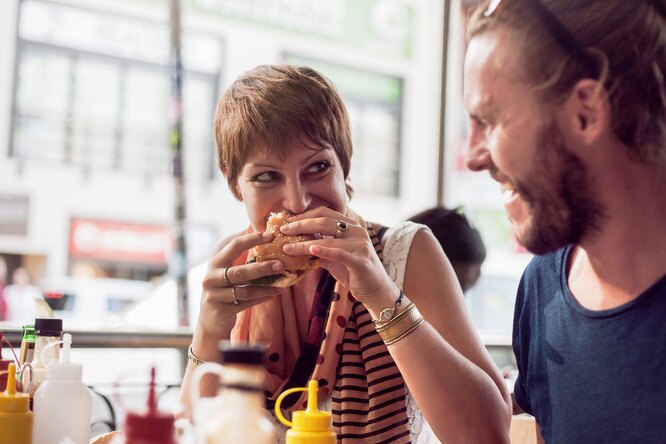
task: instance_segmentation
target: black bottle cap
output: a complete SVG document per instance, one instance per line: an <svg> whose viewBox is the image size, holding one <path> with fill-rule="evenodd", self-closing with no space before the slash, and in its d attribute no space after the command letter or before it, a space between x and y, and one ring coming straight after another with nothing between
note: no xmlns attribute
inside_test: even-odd
<svg viewBox="0 0 666 444"><path fill-rule="evenodd" d="M227 340L223 340L218 343L218 347L220 355L220 359L223 364L248 364L257 365L262 364L266 346L256 344L252 345L247 343L231 345L231 343Z"/></svg>
<svg viewBox="0 0 666 444"><path fill-rule="evenodd" d="M56 336L61 337L63 329L62 319L54 318L35 318L35 331L36 335L41 336Z"/></svg>

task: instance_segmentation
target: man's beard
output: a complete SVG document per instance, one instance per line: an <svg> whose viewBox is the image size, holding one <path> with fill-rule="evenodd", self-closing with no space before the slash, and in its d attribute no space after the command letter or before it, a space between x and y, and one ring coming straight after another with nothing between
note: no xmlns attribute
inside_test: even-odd
<svg viewBox="0 0 666 444"><path fill-rule="evenodd" d="M518 234L518 241L534 254L543 254L554 251L569 244L577 244L585 237L599 230L605 216L604 208L591 193L592 185L585 166L579 157L568 151L561 133L553 121L542 130L537 139L537 154L532 171L536 173L532 183L518 182L515 187L526 203L531 216L531 223L525 231Z"/></svg>

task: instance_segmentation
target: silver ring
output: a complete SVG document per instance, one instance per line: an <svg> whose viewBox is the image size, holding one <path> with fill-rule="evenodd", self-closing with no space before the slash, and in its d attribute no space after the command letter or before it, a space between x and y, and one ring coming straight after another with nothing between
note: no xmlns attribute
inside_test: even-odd
<svg viewBox="0 0 666 444"><path fill-rule="evenodd" d="M232 286L232 285L228 277L228 269L231 267L225 267L224 270L223 274L223 278L227 286Z"/></svg>
<svg viewBox="0 0 666 444"><path fill-rule="evenodd" d="M336 223L337 230L334 236L335 238L339 238L343 235L341 234L346 231L349 227L349 226L346 222L342 220L338 220Z"/></svg>
<svg viewBox="0 0 666 444"><path fill-rule="evenodd" d="M235 286L231 286L233 299L233 304L236 305L240 305L241 303L242 302L238 300L235 291Z"/></svg>

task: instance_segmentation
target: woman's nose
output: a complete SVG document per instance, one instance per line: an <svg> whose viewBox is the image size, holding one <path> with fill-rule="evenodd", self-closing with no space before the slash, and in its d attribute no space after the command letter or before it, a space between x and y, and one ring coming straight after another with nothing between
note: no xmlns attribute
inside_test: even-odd
<svg viewBox="0 0 666 444"><path fill-rule="evenodd" d="M285 188L283 200L283 207L295 214L300 214L308 209L311 201L310 193L301 181L297 180L287 181Z"/></svg>
<svg viewBox="0 0 666 444"><path fill-rule="evenodd" d="M490 169L492 166L492 161L489 150L485 146L485 144L470 144L468 150L466 162L468 168L472 171L480 171Z"/></svg>

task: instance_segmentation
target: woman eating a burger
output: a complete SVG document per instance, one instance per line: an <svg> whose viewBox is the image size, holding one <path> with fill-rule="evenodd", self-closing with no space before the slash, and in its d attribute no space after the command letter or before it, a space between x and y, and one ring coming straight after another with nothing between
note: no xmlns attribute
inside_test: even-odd
<svg viewBox="0 0 666 444"><path fill-rule="evenodd" d="M406 222L390 228L365 220L348 206L353 191L348 182L352 152L350 129L346 108L331 82L311 68L286 65L263 65L244 73L231 85L218 103L214 124L220 167L234 196L245 204L250 224L245 231L219 242L204 279L201 309L190 350L190 358L180 398L188 404L189 382L195 366L204 361L217 361L220 339L266 343L266 395L269 407L284 389L305 386L310 378L319 382L321 407L331 411L338 441L346 443L371 442L435 442L426 418L440 418L434 433L443 442L505 442L510 418L510 399L500 374L472 327L456 277L434 236L425 226ZM292 394L281 406L302 410L304 398Z"/></svg>

